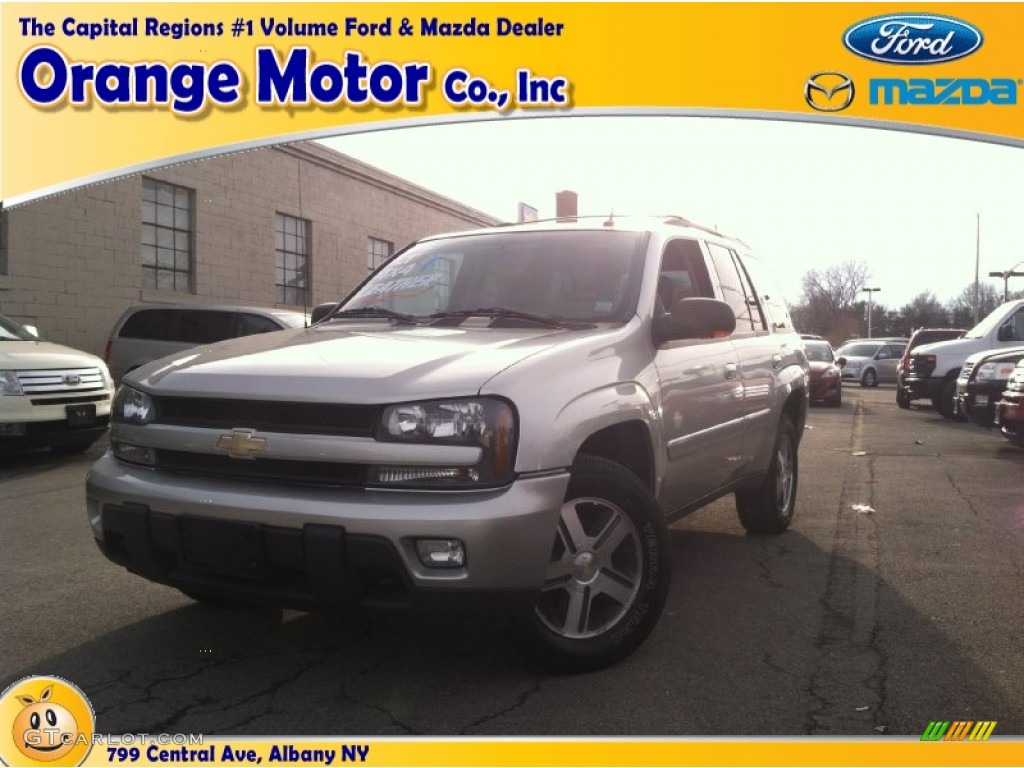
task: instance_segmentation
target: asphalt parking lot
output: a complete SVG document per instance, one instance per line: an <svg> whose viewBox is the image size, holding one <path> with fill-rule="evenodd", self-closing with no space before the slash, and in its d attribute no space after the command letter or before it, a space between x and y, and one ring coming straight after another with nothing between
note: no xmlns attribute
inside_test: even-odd
<svg viewBox="0 0 1024 768"><path fill-rule="evenodd" d="M1024 471L1024 452L972 425L948 422L929 409L899 410L891 388L845 387L843 408L812 408L800 457L799 501L793 529L778 537L745 536L728 498L678 523L672 530L674 580L664 616L648 641L631 658L609 670L577 676L554 676L520 656L503 621L389 614L321 615L265 610L217 610L198 606L176 591L140 580L106 561L92 542L84 511L84 475L103 447L74 459L43 454L0 460L0 575L6 600L0 645L4 649L0 687L31 673L60 675L76 683L93 701L99 732L295 735L920 735L930 720L997 720L996 735L1024 734Z"/></svg>

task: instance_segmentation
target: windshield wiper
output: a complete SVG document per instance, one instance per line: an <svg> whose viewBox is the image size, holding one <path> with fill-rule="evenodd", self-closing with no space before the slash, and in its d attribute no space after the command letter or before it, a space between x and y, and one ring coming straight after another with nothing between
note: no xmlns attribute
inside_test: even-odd
<svg viewBox="0 0 1024 768"><path fill-rule="evenodd" d="M328 317L335 318L343 316L350 317L382 317L409 324L419 324L423 319L415 315L398 312L387 308L374 306L370 307L337 310Z"/></svg>
<svg viewBox="0 0 1024 768"><path fill-rule="evenodd" d="M433 313L429 317L435 319L455 318L477 316L487 316L506 319L515 319L555 328L570 329L576 330L595 327L590 323L565 320L553 317L497 307L499 308L478 308L474 309L445 311Z"/></svg>

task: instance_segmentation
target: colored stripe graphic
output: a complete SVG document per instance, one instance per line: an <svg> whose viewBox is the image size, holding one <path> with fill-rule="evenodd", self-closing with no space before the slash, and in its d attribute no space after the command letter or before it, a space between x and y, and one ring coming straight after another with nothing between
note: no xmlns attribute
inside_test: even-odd
<svg viewBox="0 0 1024 768"><path fill-rule="evenodd" d="M988 741L998 721L929 721L928 725L921 736L921 741Z"/></svg>
<svg viewBox="0 0 1024 768"><path fill-rule="evenodd" d="M950 721L930 721L921 738L922 741L938 741L944 736L950 725Z"/></svg>

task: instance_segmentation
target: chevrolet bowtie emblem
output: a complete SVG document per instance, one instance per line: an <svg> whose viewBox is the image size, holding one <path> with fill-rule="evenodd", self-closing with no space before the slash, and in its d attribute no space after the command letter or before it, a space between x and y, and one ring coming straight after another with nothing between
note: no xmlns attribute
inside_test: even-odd
<svg viewBox="0 0 1024 768"><path fill-rule="evenodd" d="M263 450L266 442L266 438L254 437L253 432L245 430L235 430L229 435L222 435L215 444L218 449L226 450L232 458L254 459L256 454Z"/></svg>

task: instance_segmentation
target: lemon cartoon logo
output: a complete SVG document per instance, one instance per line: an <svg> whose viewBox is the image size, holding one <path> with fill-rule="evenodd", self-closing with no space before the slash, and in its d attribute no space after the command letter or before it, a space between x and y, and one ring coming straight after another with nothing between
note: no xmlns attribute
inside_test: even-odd
<svg viewBox="0 0 1024 768"><path fill-rule="evenodd" d="M94 715L89 701L77 687L63 679L51 677L34 677L21 680L9 687L0 698L0 722L10 723L10 730L0 729L0 761L9 766L76 766L83 762L91 747L94 725Z"/></svg>

